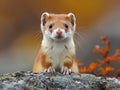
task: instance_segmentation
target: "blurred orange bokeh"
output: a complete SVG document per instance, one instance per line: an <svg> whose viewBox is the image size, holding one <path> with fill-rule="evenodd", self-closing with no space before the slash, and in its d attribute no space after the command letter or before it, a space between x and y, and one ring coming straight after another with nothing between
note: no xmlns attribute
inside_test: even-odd
<svg viewBox="0 0 120 90"><path fill-rule="evenodd" d="M104 45L106 46L102 47L98 45L97 44L97 48L96 46L93 51L95 52L93 53L99 53L102 57L102 59L97 59L96 62L91 62L88 67L84 66L81 65L81 67L79 62L78 64L78 60L76 61L78 65L79 67L80 65L79 70L79 72L84 73L91 73L96 75L109 76L109 77L112 76L120 77L119 72L119 68L114 67L116 66L111 66L111 63L113 63L113 61L116 62L116 65L120 66L120 62L119 64L120 58L120 49L116 49L116 52L112 55L111 56L109 55L110 51L110 42L107 38L106 36L101 36L100 39L106 44ZM111 73L114 75L109 74Z"/></svg>

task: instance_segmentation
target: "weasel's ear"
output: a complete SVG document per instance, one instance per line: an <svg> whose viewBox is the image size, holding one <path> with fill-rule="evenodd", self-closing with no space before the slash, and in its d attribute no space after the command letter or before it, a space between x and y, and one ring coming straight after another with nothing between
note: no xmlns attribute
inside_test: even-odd
<svg viewBox="0 0 120 90"><path fill-rule="evenodd" d="M41 15L41 25L43 25L44 26L46 22L46 19L49 15L49 13L45 12Z"/></svg>
<svg viewBox="0 0 120 90"><path fill-rule="evenodd" d="M72 13L69 13L67 14L69 18L70 17L72 25L75 26L76 24L76 19L74 14Z"/></svg>

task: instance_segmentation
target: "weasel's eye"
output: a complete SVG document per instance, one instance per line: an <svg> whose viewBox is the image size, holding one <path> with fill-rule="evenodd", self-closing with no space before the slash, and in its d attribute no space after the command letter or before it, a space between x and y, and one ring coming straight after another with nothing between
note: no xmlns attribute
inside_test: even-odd
<svg viewBox="0 0 120 90"><path fill-rule="evenodd" d="M50 30L53 26L53 24L50 24L49 27Z"/></svg>
<svg viewBox="0 0 120 90"><path fill-rule="evenodd" d="M65 28L68 28L68 24L64 24Z"/></svg>

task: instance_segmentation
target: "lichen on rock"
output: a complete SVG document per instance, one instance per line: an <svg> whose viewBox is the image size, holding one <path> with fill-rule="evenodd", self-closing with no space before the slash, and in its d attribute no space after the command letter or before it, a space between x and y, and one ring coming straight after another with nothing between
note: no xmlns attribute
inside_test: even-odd
<svg viewBox="0 0 120 90"><path fill-rule="evenodd" d="M97 77L94 75L90 74L86 74L72 73L69 75L64 75L60 73L57 72L53 74L49 73L34 73L30 71L20 71L13 73L1 74L0 77L0 90L117 90L115 89L119 90L120 88L120 80L115 78L107 78Z"/></svg>

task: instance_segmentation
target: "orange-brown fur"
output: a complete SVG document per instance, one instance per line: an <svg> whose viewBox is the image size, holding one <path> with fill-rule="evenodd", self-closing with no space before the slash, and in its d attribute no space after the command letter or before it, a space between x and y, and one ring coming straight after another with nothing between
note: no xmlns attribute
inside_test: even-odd
<svg viewBox="0 0 120 90"><path fill-rule="evenodd" d="M46 28L43 30L49 30L52 34L53 30L54 30L59 27L65 30L65 32L68 32L69 30L69 28L73 30L73 25L72 27L73 23L72 20L65 14L49 14L49 17L46 17L44 21L43 25L45 24L44 28ZM37 57L36 57L33 69L33 72L42 72L46 69L48 69L48 68L53 66L56 63L53 63L57 61L53 60L52 59L54 58L49 56L53 54L50 54L49 50L51 50L55 48L54 45L50 47L48 44L48 47L44 46L44 43L43 45L42 43L41 48L38 53ZM64 46L64 51L68 53L67 55L66 53L65 59L61 61L58 62L60 62L64 61L63 64L63 66L69 68L67 69L71 69L74 72L78 72L77 64L75 62L75 48L73 44L72 50L74 51L71 51L71 45L68 46L70 47ZM51 23L55 26L51 29L48 28L50 24ZM66 23L70 26L67 28L65 28L63 24L63 23ZM62 42L68 42L67 40L63 40ZM54 43L51 41L53 40L49 41L50 44ZM42 42L43 44L44 42L44 38ZM57 57L60 57L58 56L60 55L56 56ZM60 67L59 70L60 72ZM57 59L59 58L55 58Z"/></svg>
<svg viewBox="0 0 120 90"><path fill-rule="evenodd" d="M67 31L69 29L65 29L64 26L63 27L62 23L67 22L68 22L68 23L72 29L72 26L70 22L72 21L66 16L67 15L62 14L58 16L57 14L52 14L46 19L47 23L46 21L46 28L48 26L51 21L53 21L51 22L55 25L53 29L55 29L57 27L62 27L63 28Z"/></svg>

